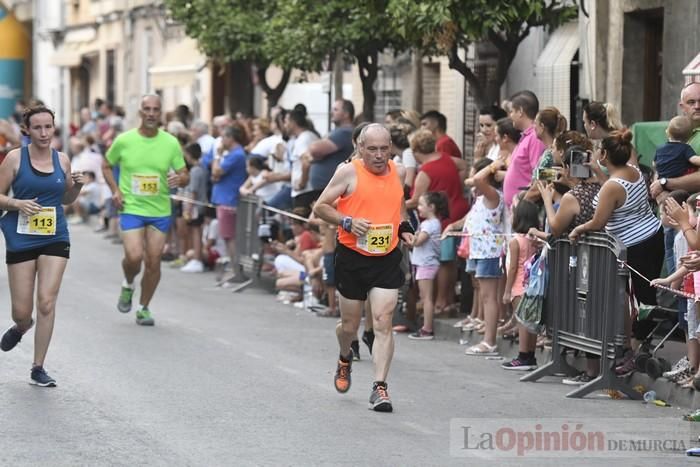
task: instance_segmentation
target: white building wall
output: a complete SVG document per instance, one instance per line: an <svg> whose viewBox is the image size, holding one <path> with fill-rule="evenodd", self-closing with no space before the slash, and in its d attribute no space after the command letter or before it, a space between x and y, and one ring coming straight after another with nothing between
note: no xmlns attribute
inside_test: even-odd
<svg viewBox="0 0 700 467"><path fill-rule="evenodd" d="M449 61L445 56L439 59L440 67L439 77L440 83L439 89L440 103L440 111L447 117L447 133L456 143L462 152L463 151L464 113L464 77L458 72L449 68Z"/></svg>
<svg viewBox="0 0 700 467"><path fill-rule="evenodd" d="M571 70L572 61L580 47L580 39L578 22L571 22L561 26L551 34L545 47L541 53L537 62L535 87L532 89L539 98L541 108L554 105L569 121L571 117L571 85L572 81Z"/></svg>
<svg viewBox="0 0 700 467"><path fill-rule="evenodd" d="M536 28L531 30L527 38L523 40L520 44L515 57L509 69L508 76L504 85L504 97L508 98L516 92L523 90L530 90L534 91L536 88L536 81L535 68L538 58L546 43L547 35L542 28Z"/></svg>
<svg viewBox="0 0 700 467"><path fill-rule="evenodd" d="M328 132L328 93L323 92L321 82L308 82L306 83L292 83L288 84L278 103L281 106L286 109L291 109L297 104L301 103L305 105L309 116L319 134L324 135ZM343 97L346 99L352 99L353 95L353 85L349 83L343 83ZM355 105L356 113L362 110Z"/></svg>
<svg viewBox="0 0 700 467"><path fill-rule="evenodd" d="M42 13L34 16L33 23L33 83L33 95L42 100L51 108L57 110L60 117L62 106L61 83L61 71L59 67L49 65L50 59L55 52L55 48L52 39L51 32L63 28L63 3L53 0L34 0L33 11Z"/></svg>

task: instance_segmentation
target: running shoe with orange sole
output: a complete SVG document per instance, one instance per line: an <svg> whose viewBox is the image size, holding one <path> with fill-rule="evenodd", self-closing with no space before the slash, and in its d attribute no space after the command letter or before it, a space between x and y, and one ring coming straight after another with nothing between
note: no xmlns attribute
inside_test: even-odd
<svg viewBox="0 0 700 467"><path fill-rule="evenodd" d="M348 362L344 362L339 359L338 361L337 368L334 379L334 385L337 392L342 393L346 393L349 389L351 385L351 373L352 357L350 357Z"/></svg>

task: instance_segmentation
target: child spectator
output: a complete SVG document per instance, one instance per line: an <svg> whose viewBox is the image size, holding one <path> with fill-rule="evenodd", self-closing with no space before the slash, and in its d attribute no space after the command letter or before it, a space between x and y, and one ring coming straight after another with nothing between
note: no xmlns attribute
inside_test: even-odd
<svg viewBox="0 0 700 467"><path fill-rule="evenodd" d="M514 314L525 291L526 281L525 282L526 263L538 250L537 241L526 235L530 229L539 227L539 209L537 205L529 201L522 199L514 206L512 226L514 236L510 241L508 247L508 262L506 287L503 297L503 304L511 304ZM529 333L523 325L519 324L519 355L511 361L503 364L502 368L509 370L531 370L537 367L534 351L529 351L532 346L527 343L535 340L538 335Z"/></svg>
<svg viewBox="0 0 700 467"><path fill-rule="evenodd" d="M311 312L316 312L323 311L324 308L320 301L323 297L324 288L323 285L323 249L320 247L306 250L302 252L303 263L305 268L306 276L304 280L304 303L300 305ZM319 226L314 224L309 224L308 230L315 241L319 244L320 236ZM307 289L310 285L310 290Z"/></svg>
<svg viewBox="0 0 700 467"><path fill-rule="evenodd" d="M203 258L206 264L209 269L215 269L217 264L222 265L222 271L218 271L223 274L226 263L230 263L230 258L227 257L226 243L219 233L218 220L214 218L209 223L204 226L203 233L204 240L203 241ZM217 281L221 279L221 277L217 277Z"/></svg>
<svg viewBox="0 0 700 467"><path fill-rule="evenodd" d="M675 116L669 123L666 133L668 137L668 142L657 148L654 159L657 173L659 179L666 178L675 178L695 171L700 165L700 158L692 147L686 143L693 134L693 125L689 118L684 116Z"/></svg>
<svg viewBox="0 0 700 467"><path fill-rule="evenodd" d="M266 203L272 199L278 192L280 188L279 182L270 183L266 183L265 178L272 171L262 157L252 156L247 159L246 168L249 177L240 188L239 191L241 195L255 195L261 198Z"/></svg>
<svg viewBox="0 0 700 467"><path fill-rule="evenodd" d="M307 229L304 222L296 219L292 221L292 231L295 238L285 243L273 240L272 245L274 249L278 254L275 258L274 263L277 274L276 286L279 290L293 291L291 292L301 291L304 281L308 275L304 262L303 252L309 250L319 248L318 235ZM304 208L296 208L295 214L308 214L308 210Z"/></svg>
<svg viewBox="0 0 700 467"><path fill-rule="evenodd" d="M696 272L691 273L682 263L684 257L683 252L684 247L692 253L700 244L700 237L693 224L698 223L692 208L697 201L698 196L694 195L688 198L688 202L683 202L679 193L688 194L684 192L674 191L666 197L664 204L665 215L675 221L676 227L679 231L678 236L685 240L685 244L678 238L676 244L678 251L673 252L679 256L680 261L675 273L663 279L652 280L652 285L662 285L677 288L681 282L686 292L695 292L698 288L700 273ZM697 374L700 363L700 345L698 341L698 303L692 300L687 301L687 319L688 331L687 348L688 364L682 362L678 371L669 375L665 374L668 379L689 388L700 389L700 379Z"/></svg>
<svg viewBox="0 0 700 467"><path fill-rule="evenodd" d="M334 264L334 253L336 246L337 229L335 225L330 225L318 219L321 239L321 247L323 252L322 263L323 267L322 278L328 305L327 309L317 311L317 316L322 317L340 317L336 299L335 271Z"/></svg>
<svg viewBox="0 0 700 467"><path fill-rule="evenodd" d="M83 223L87 223L89 219L89 216L98 214L101 210L102 203L101 201L102 189L96 181L96 174L91 171L85 171L84 174L86 176L87 180L80 193L76 207L77 213Z"/></svg>
<svg viewBox="0 0 700 467"><path fill-rule="evenodd" d="M186 255L191 258L180 270L184 272L204 272L204 266L202 252L202 226L204 222L205 207L201 204L187 202L183 204L183 216L186 224L185 229L185 237L190 239L189 243L192 247L192 253ZM208 203L207 191L208 183L206 171L199 163L201 156L201 146L197 143L193 143L186 146L184 152L186 162L190 170L190 180L184 192L185 197L204 204Z"/></svg>
<svg viewBox="0 0 700 467"><path fill-rule="evenodd" d="M499 280L503 273L501 262L504 250L504 199L494 175L501 165L498 161L483 158L475 164L476 173L473 178L473 183L477 197L475 203L464 219L447 226L445 232L465 226L469 237L469 258L467 264L467 272L473 272L478 282L479 295L484 311L484 337L482 342L465 350L467 355L490 356L498 355L496 344L496 331L500 309L497 293Z"/></svg>
<svg viewBox="0 0 700 467"><path fill-rule="evenodd" d="M419 198L417 209L420 217L424 219L421 223L414 238L413 249L411 256L411 262L414 272L414 278L417 282L420 296L423 306L424 322L421 328L407 337L411 339L420 340L434 340L433 325L433 313L434 309L433 296L433 283L440 265L440 246L441 220L449 218L448 198L441 192L427 192Z"/></svg>
<svg viewBox="0 0 700 467"><path fill-rule="evenodd" d="M664 191L659 197L661 221L665 228L672 229L675 234L673 249L673 269L669 270L666 278L653 281L654 285L664 285L675 289L682 288L685 292L694 293L693 273L689 273L680 263L680 258L689 253L689 247L684 232L680 231L678 223L670 216L665 208L667 199L673 198L675 202L688 212L688 218L691 226L696 224L694 210L697 194L689 197L687 191L677 190L670 193ZM679 312L686 316L687 332L686 340L687 348L687 356L674 366L675 371L665 372L663 376L673 382L683 384L691 380L698 365L698 360L700 356L698 343L696 334L697 324L694 301L689 301L678 297Z"/></svg>

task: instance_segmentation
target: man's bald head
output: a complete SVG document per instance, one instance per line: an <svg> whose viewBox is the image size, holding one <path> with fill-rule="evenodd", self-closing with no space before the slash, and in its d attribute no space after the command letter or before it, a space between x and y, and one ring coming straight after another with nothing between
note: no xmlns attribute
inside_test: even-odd
<svg viewBox="0 0 700 467"><path fill-rule="evenodd" d="M157 105L160 109L161 105L161 99L159 95L155 94L147 94L142 97L141 104L142 109L145 105L152 106Z"/></svg>
<svg viewBox="0 0 700 467"><path fill-rule="evenodd" d="M231 118L227 115L218 115L213 118L213 136L217 137L222 136L225 130L232 122Z"/></svg>
<svg viewBox="0 0 700 467"><path fill-rule="evenodd" d="M161 111L162 111L161 100L160 96L153 94L147 94L142 97L139 113L142 123L142 128L150 131L157 130L160 125Z"/></svg>
<svg viewBox="0 0 700 467"><path fill-rule="evenodd" d="M700 82L692 82L682 88L680 98L682 102L684 99L689 93L696 92L700 89Z"/></svg>
<svg viewBox="0 0 700 467"><path fill-rule="evenodd" d="M362 129L358 138L358 151L366 168L371 172L380 175L384 174L387 170L388 162L391 157L391 141L390 132L381 124L374 123L368 125Z"/></svg>
<svg viewBox="0 0 700 467"><path fill-rule="evenodd" d="M679 105L682 113L691 120L695 128L700 127L700 83L695 82L685 86L682 90Z"/></svg>
<svg viewBox="0 0 700 467"><path fill-rule="evenodd" d="M378 123L371 123L363 128L357 140L358 145L362 145L366 142L368 138L384 138L390 142L391 142L391 138L389 130L383 125Z"/></svg>

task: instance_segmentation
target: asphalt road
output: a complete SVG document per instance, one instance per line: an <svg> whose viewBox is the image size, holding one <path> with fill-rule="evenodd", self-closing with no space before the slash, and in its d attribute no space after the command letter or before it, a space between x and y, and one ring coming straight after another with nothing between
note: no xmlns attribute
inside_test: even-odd
<svg viewBox="0 0 700 467"><path fill-rule="evenodd" d="M561 425L559 418L583 422L582 431L623 428L628 439L684 438L687 448L691 424L680 421L680 409L652 407L630 401L614 401L602 396L576 401L563 397L570 389L553 380L534 384L518 383L519 374L500 370L497 362L463 355L463 348L451 342L416 342L397 335L395 357L388 382L395 412L383 415L367 410L372 374L366 348L362 348L363 360L353 366L353 386L348 394L338 395L331 384L338 351L333 330L336 322L277 302L268 292L252 290L237 294L214 287L213 273L188 275L164 266L161 285L151 306L157 326L147 329L134 324L134 314L124 315L115 310L121 279L121 247L110 244L84 226L72 227L72 255L59 298L56 329L45 367L58 383L58 388L44 389L27 385L32 358L33 332L14 350L0 356L0 465L94 466L111 465L223 466L262 465L482 465L495 461L502 465L643 465L676 464L687 461L683 454L621 450L609 454L593 451L557 451L539 459L529 450L519 457L503 438L499 449L474 448L474 442L463 443L464 425L482 433L499 426ZM3 330L11 321L5 268L0 276L0 292L4 311L0 317Z"/></svg>

